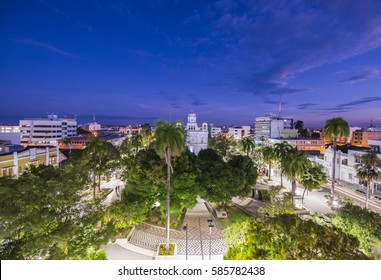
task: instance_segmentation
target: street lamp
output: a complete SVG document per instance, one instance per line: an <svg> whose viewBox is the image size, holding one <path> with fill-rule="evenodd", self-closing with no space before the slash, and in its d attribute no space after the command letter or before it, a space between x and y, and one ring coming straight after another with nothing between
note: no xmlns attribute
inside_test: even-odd
<svg viewBox="0 0 381 280"><path fill-rule="evenodd" d="M186 224L183 228L183 229L186 233L186 260L188 260L188 224Z"/></svg>
<svg viewBox="0 0 381 280"><path fill-rule="evenodd" d="M209 249L209 260L211 260L211 235L212 227L214 227L213 220L211 219L206 220L208 221L209 225L210 240Z"/></svg>

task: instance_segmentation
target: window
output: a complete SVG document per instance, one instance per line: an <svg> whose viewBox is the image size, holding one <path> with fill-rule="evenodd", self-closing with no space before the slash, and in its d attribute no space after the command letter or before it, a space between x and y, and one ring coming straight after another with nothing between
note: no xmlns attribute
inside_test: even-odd
<svg viewBox="0 0 381 280"><path fill-rule="evenodd" d="M348 175L348 179L351 180L353 179L353 174L349 173Z"/></svg>

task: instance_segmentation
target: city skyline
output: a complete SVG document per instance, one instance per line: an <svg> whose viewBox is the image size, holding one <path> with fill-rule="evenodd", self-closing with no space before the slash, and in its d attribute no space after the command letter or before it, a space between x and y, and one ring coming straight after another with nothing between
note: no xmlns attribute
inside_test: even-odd
<svg viewBox="0 0 381 280"><path fill-rule="evenodd" d="M186 119L186 115L193 110L197 115L199 121L217 124L253 124L255 118L269 112L278 113L278 103L282 93L282 115L305 121L305 126L322 126L326 119L341 116L352 126L367 126L372 119L374 124L381 125L381 17L381 2L375 0L314 2L292 1L281 3L274 1L211 1L186 2L182 1L87 1L80 2L34 1L7 1L2 4L1 14L0 95L0 122L26 117L45 117L47 112L57 112L60 117L88 116L95 113L100 123L110 124L114 120L118 125L123 118L126 123L143 122L153 123L156 119Z"/></svg>

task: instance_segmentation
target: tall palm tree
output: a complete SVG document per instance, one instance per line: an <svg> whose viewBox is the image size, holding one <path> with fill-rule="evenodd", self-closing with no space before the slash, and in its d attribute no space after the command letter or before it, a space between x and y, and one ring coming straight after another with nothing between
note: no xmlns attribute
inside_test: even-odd
<svg viewBox="0 0 381 280"><path fill-rule="evenodd" d="M336 154L337 138L340 137L345 137L349 136L349 132L350 132L348 123L343 119L340 117L336 117L338 118L334 118L327 120L326 120L324 129L325 137L329 137L330 138L332 142L333 156L332 164L331 187L331 192L333 196L334 194L335 174L336 158Z"/></svg>
<svg viewBox="0 0 381 280"><path fill-rule="evenodd" d="M326 174L323 170L323 166L319 164L309 162L306 172L299 178L300 183L305 187L302 197L302 204L303 206L304 198L306 190L312 190L320 188L320 186L326 183L327 183L327 178Z"/></svg>
<svg viewBox="0 0 381 280"><path fill-rule="evenodd" d="M381 160L377 155L375 152L369 152L359 157L360 161L360 163L355 165L355 168L357 173L357 177L362 180L366 180L367 182L366 193L366 199L365 208L368 208L368 204L369 190L371 186L372 181L376 180L381 179Z"/></svg>
<svg viewBox="0 0 381 280"><path fill-rule="evenodd" d="M169 230L170 222L170 185L171 173L173 173L172 161L172 157L179 156L185 149L185 136L184 131L177 124L182 121L176 121L172 123L168 123L160 120L156 122L156 140L155 147L157 152L160 156L164 158L167 166L167 176L166 199L166 250L169 250L170 234Z"/></svg>
<svg viewBox="0 0 381 280"><path fill-rule="evenodd" d="M253 151L255 147L255 144L252 138L248 137L241 139L241 144L244 152L246 152L246 155L249 156L249 153Z"/></svg>
<svg viewBox="0 0 381 280"><path fill-rule="evenodd" d="M148 123L142 125L142 131L141 133L143 137L143 145L145 146L147 145L148 147L151 141L152 134L152 130L150 124Z"/></svg>
<svg viewBox="0 0 381 280"><path fill-rule="evenodd" d="M291 192L292 190L292 199L294 199L295 194L296 190L296 186L297 180L302 177L303 174L307 171L307 167L309 163L307 156L304 152L300 151L296 148L291 148L293 149L289 150L282 162L283 170L285 175L290 179L292 187Z"/></svg>
<svg viewBox="0 0 381 280"><path fill-rule="evenodd" d="M275 157L279 163L280 164L280 168L281 186L283 186L283 177L284 169L285 159L289 152L293 149L291 145L285 141L281 142L283 143L276 143L274 146L274 151Z"/></svg>
<svg viewBox="0 0 381 280"><path fill-rule="evenodd" d="M271 170L272 162L274 161L275 155L274 148L271 146L266 146L262 148L263 160L264 162L268 164L268 175L270 181L271 179Z"/></svg>
<svg viewBox="0 0 381 280"><path fill-rule="evenodd" d="M92 163L93 167L93 197L95 200L96 182L97 168L99 160L99 154L103 152L104 148L103 142L100 138L96 137L90 137L87 146L84 151L84 153L90 157L90 162Z"/></svg>
<svg viewBox="0 0 381 280"><path fill-rule="evenodd" d="M138 152L140 147L142 147L143 143L143 138L141 134L136 134L131 137L131 143L134 148L135 146L136 155Z"/></svg>

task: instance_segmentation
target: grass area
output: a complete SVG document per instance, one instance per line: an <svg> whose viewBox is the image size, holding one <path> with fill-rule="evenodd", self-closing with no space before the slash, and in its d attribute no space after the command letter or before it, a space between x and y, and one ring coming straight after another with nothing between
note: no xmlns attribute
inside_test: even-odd
<svg viewBox="0 0 381 280"><path fill-rule="evenodd" d="M253 214L246 212L238 207L236 206L232 206L230 207L226 207L226 210L228 217L227 219L221 219L219 220L222 226L223 226L226 228L231 225L237 222L242 222L254 216L253 215Z"/></svg>
<svg viewBox="0 0 381 280"><path fill-rule="evenodd" d="M156 208L150 212L146 221L149 223L162 226L165 226L166 221L165 216L165 214L160 211L160 208ZM182 213L181 212L179 213L172 213L170 216L170 228L176 229L180 221Z"/></svg>
<svg viewBox="0 0 381 280"><path fill-rule="evenodd" d="M160 244L159 250L159 254L157 254L161 256L174 255L174 253L175 245L171 243L169 245L169 249L170 250L166 251L166 244Z"/></svg>

